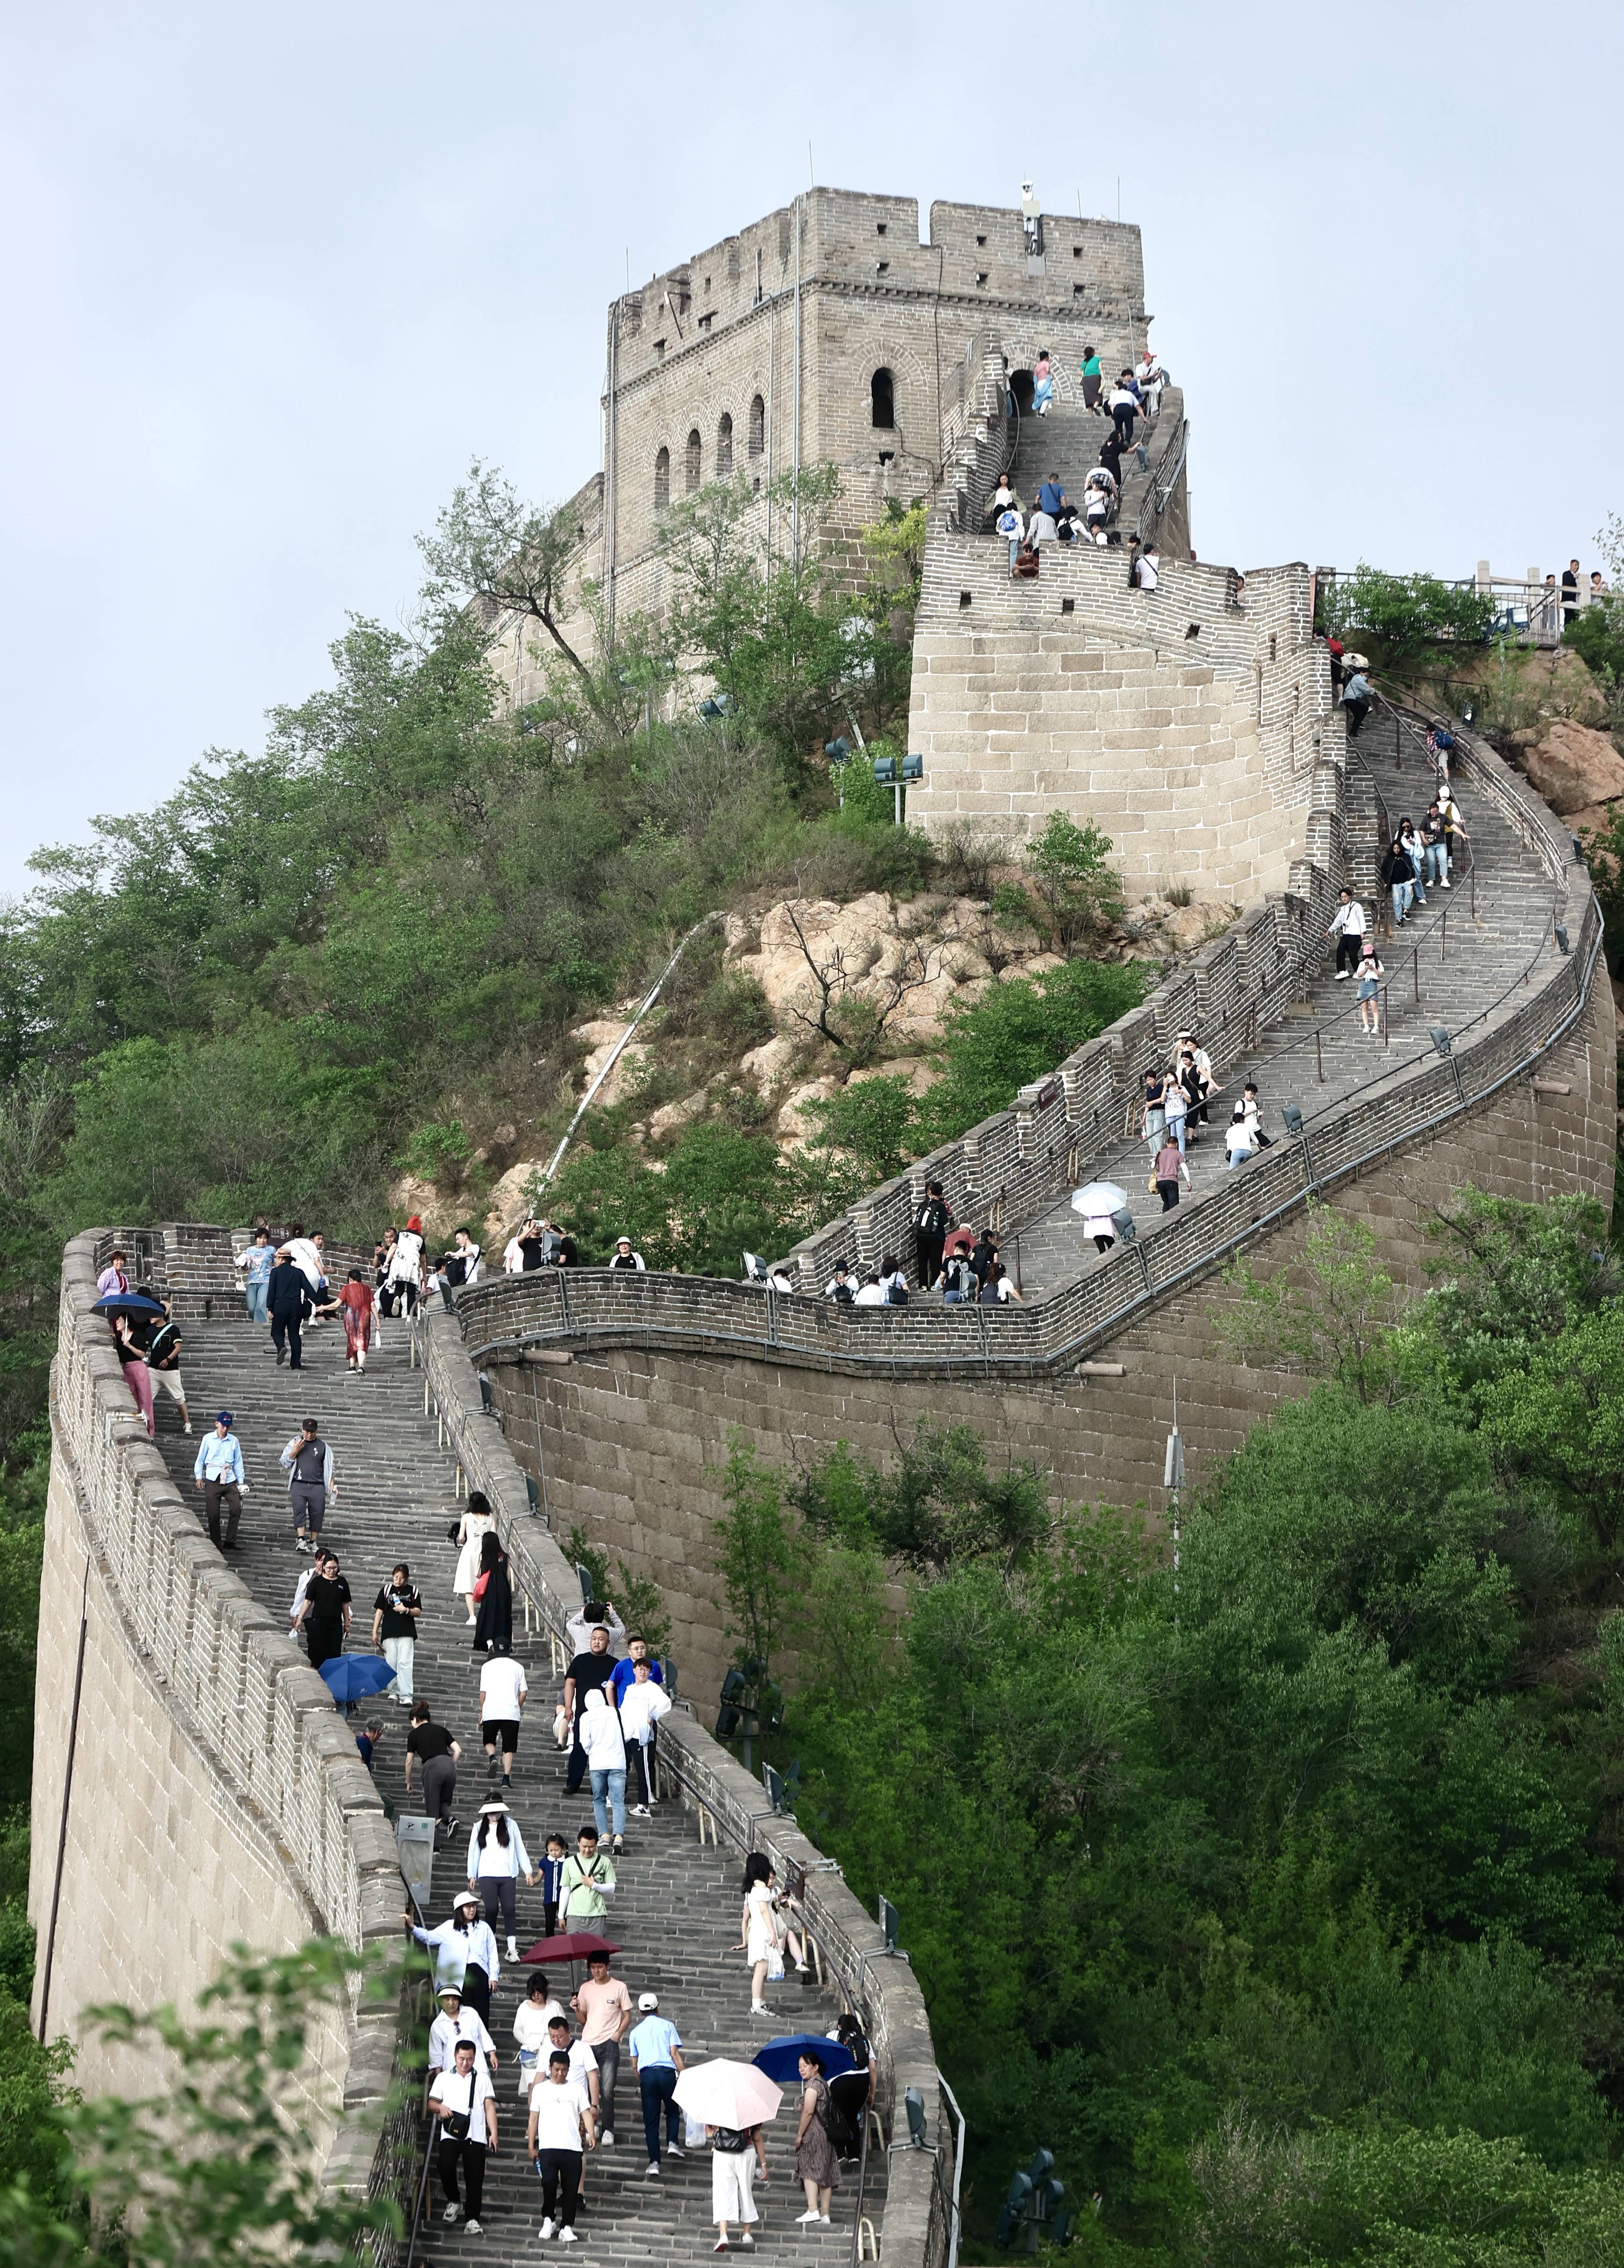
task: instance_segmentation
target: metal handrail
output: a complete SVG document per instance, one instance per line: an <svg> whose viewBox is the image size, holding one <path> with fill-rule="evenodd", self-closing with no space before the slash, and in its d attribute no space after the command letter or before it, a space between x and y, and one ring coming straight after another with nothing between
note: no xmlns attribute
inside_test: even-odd
<svg viewBox="0 0 1624 2268"><path fill-rule="evenodd" d="M1179 432L1171 446L1164 451L1151 469L1149 490L1141 504L1135 525L1134 541L1138 549L1144 549L1152 540L1187 460L1190 428L1187 417L1181 419Z"/></svg>

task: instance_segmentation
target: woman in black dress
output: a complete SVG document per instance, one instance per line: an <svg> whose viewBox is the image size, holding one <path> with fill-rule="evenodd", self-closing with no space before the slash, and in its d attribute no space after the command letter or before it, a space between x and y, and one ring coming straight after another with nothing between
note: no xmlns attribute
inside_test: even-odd
<svg viewBox="0 0 1624 2268"><path fill-rule="evenodd" d="M480 1653L499 1647L503 1652L511 1651L512 1640L512 1594L508 1557L494 1531L483 1536L481 1550L481 1579L484 1587L478 1598L474 1650Z"/></svg>

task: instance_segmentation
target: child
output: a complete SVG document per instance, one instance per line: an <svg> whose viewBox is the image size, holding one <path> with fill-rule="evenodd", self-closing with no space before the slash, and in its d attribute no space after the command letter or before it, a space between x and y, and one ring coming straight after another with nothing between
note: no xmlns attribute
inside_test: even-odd
<svg viewBox="0 0 1624 2268"><path fill-rule="evenodd" d="M353 1372L363 1372L371 1337L373 1296L360 1270L352 1268L341 1298L347 1346L347 1368Z"/></svg>
<svg viewBox="0 0 1624 2268"><path fill-rule="evenodd" d="M544 1896L544 1934L550 1937L557 1933L562 1880L567 1845L562 1834L554 1832L547 1836L545 1857L540 1869Z"/></svg>

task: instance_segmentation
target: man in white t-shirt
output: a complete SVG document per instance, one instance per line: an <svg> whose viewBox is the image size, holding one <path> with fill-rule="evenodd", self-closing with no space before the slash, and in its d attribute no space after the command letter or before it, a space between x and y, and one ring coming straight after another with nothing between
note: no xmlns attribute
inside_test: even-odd
<svg viewBox="0 0 1624 2268"><path fill-rule="evenodd" d="M518 1740L519 1722L528 1690L523 1666L509 1654L491 1654L481 1667L480 1686L481 1735L489 1762L488 1778L496 1779L498 1770L497 1749L503 1750L500 1767L503 1779L510 1779Z"/></svg>
<svg viewBox="0 0 1624 2268"><path fill-rule="evenodd" d="M1159 553L1153 543L1139 554L1134 562L1134 580L1136 587L1143 591L1154 592L1159 587Z"/></svg>
<svg viewBox="0 0 1624 2268"><path fill-rule="evenodd" d="M432 2073L453 2069L456 2046L459 2040L472 2040L478 2053L487 2058L493 2075L498 2068L498 2053L485 2023L476 2010L462 2008L460 1990L449 1984L437 1994L441 2013L436 2016L429 2034L428 2066Z"/></svg>
<svg viewBox="0 0 1624 2268"><path fill-rule="evenodd" d="M1350 976L1359 958L1366 925L1363 907L1349 888L1344 887L1340 894L1339 905L1326 932L1326 939L1336 939L1336 961L1335 981L1343 981Z"/></svg>
<svg viewBox="0 0 1624 2268"><path fill-rule="evenodd" d="M560 2048L550 2052L547 2073L531 2088L526 2149L543 2183L543 2219L539 2234L542 2242L553 2238L555 2230L560 2242L577 2242L574 2227L585 2149L595 2146L593 2112L581 2086L570 2075L570 2057Z"/></svg>
<svg viewBox="0 0 1624 2268"><path fill-rule="evenodd" d="M488 2148L496 2148L497 2139L496 2103L489 2073L479 2062L474 2040L466 2038L456 2043L453 2069L437 2073L429 2091L430 2110L439 2122L438 2173L446 2200L443 2217L447 2225L455 2221L466 2205L466 2228L470 2235L482 2235L480 2220ZM463 2175L463 2197L459 2195L459 2167Z"/></svg>

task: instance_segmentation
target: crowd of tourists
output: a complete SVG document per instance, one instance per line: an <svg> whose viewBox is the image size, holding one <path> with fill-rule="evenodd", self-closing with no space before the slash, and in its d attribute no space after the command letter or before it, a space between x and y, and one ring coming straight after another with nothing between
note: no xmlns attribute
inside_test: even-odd
<svg viewBox="0 0 1624 2268"><path fill-rule="evenodd" d="M1087 346L1079 366L1082 408L1110 426L1094 462L1083 475L1075 498L1069 494L1059 469L1051 470L1025 503L1003 473L985 513L993 532L1008 544L1010 578L1025 579L1038 575L1040 551L1047 544L1090 543L1103 548L1113 543L1121 500L1123 454L1131 450L1142 472L1150 470L1147 441L1135 438L1135 427L1143 418L1147 430L1157 416L1167 376L1154 352L1148 348L1137 364L1121 367L1113 380L1109 379L1098 349ZM1055 398L1056 372L1047 349L1039 357L1032 376L1032 412L1039 416L1048 416ZM1152 542L1135 556L1134 581L1141 589L1156 590L1159 578L1159 555Z"/></svg>

